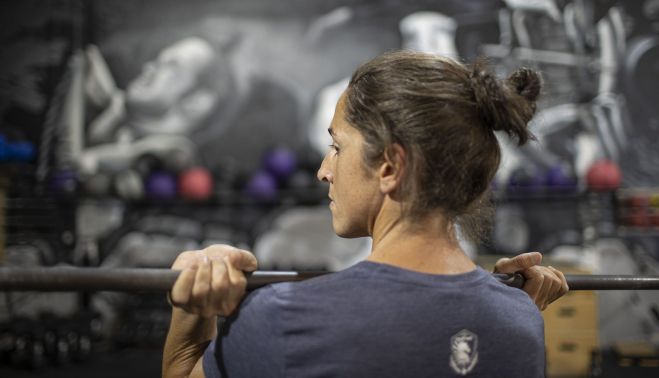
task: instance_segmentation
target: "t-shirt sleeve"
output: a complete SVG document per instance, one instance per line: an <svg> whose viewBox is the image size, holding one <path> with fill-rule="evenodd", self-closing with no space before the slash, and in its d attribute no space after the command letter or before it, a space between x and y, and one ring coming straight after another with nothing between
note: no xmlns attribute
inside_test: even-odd
<svg viewBox="0 0 659 378"><path fill-rule="evenodd" d="M284 345L282 325L283 300L277 295L277 291L271 286L267 286L249 294L242 303L238 311L222 323L216 340L211 341L203 356L203 366L206 377L274 377L283 376L284 352Z"/></svg>

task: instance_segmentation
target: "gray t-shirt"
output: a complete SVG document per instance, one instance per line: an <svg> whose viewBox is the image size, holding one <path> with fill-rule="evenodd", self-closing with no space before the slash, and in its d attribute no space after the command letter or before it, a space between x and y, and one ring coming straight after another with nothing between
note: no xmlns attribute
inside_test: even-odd
<svg viewBox="0 0 659 378"><path fill-rule="evenodd" d="M520 377L527 378L544 376L545 365L543 320L537 308L523 291L505 286L481 268L460 275L434 275L415 272L384 264L365 261L340 272L301 282L271 285L253 292L244 300L239 310L221 326L218 339L210 344L204 355L203 364L206 377L379 377Z"/></svg>

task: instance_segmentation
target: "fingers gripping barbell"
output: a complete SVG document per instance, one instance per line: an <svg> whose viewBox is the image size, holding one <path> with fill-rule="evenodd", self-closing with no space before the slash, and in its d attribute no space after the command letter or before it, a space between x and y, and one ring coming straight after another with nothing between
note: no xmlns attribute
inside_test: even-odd
<svg viewBox="0 0 659 378"><path fill-rule="evenodd" d="M137 292L169 291L178 277L180 271L165 269L139 268L118 268L114 269L102 268L52 267L50 268L0 268L0 291L114 291ZM659 276L611 275L565 275L570 290L659 290ZM262 286L278 282L299 281L327 274L332 272L258 271L248 273L247 290L253 290ZM512 275L495 273L493 276L508 286L522 288L525 278L519 274Z"/></svg>

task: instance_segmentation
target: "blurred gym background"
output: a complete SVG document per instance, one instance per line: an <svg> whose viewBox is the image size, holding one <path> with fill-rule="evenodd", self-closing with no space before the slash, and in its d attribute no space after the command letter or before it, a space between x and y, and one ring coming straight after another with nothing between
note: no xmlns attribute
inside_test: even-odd
<svg viewBox="0 0 659 378"><path fill-rule="evenodd" d="M226 242L254 251L263 269L340 270L367 256L370 241L338 239L332 232L326 187L317 182L314 175L329 142L326 131L338 97L357 65L389 49L407 48L451 56L468 62L484 54L500 76L518 66L529 66L542 71L546 85L532 129L539 140L520 150L502 135L504 162L492 185L498 207L490 240L477 245L464 240L464 247L481 266L491 267L498 257L534 250L545 253L545 262L570 273L625 274L659 274L659 96L659 0L499 0L395 0L129 0L2 1L0 17L0 266L169 267L178 252ZM171 311L163 295L112 293L29 293L0 293L0 375L4 377L61 376L159 376L161 351ZM659 292L572 292L545 310L548 377L656 377L659 370Z"/></svg>

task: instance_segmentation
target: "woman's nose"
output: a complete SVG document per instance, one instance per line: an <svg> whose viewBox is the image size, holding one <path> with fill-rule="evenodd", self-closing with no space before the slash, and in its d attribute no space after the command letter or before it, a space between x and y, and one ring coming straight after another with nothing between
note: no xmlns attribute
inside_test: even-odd
<svg viewBox="0 0 659 378"><path fill-rule="evenodd" d="M330 183L332 180L332 174L328 167L327 158L325 157L322 162L320 167L317 172L317 179L322 182L326 182Z"/></svg>

